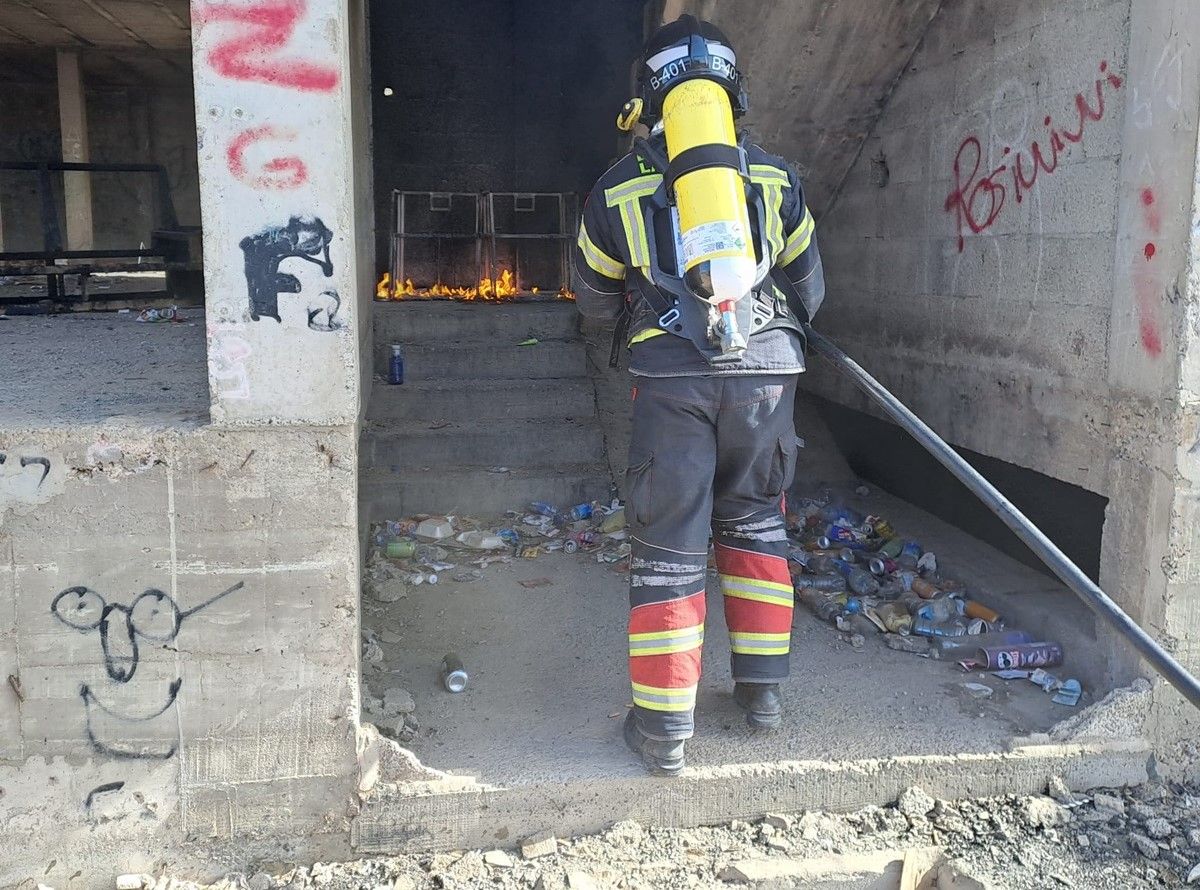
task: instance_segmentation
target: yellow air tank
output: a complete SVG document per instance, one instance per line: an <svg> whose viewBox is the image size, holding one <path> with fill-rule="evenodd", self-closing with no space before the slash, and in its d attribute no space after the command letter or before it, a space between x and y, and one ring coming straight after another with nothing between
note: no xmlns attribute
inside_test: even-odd
<svg viewBox="0 0 1200 890"><path fill-rule="evenodd" d="M734 302L749 294L757 282L757 268L744 185L739 170L732 166L713 166L680 175L673 186L678 213L684 277L693 292L718 307L726 324L725 351L745 348L745 341L735 323L732 310ZM663 100L663 119L668 157L672 160L687 149L714 144L737 146L732 107L727 91L718 83L704 79L691 79L672 89Z"/></svg>

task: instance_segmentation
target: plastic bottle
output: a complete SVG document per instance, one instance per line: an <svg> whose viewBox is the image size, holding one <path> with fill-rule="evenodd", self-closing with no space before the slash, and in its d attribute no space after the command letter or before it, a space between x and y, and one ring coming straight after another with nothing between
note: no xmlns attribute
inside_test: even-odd
<svg viewBox="0 0 1200 890"><path fill-rule="evenodd" d="M847 580L840 574L811 575L802 575L797 582L802 586L825 592L844 592L847 588Z"/></svg>
<svg viewBox="0 0 1200 890"><path fill-rule="evenodd" d="M962 616L964 612L964 601L956 597L942 596L925 602L915 611L914 616L919 619L927 619L936 623L944 622Z"/></svg>
<svg viewBox="0 0 1200 890"><path fill-rule="evenodd" d="M872 595L878 592L879 583L869 572L844 560L839 559L834 561L838 570L846 580L849 587L854 593L861 595Z"/></svg>
<svg viewBox="0 0 1200 890"><path fill-rule="evenodd" d="M809 572L816 574L829 574L837 571L835 559L831 557L823 555L809 555L806 567Z"/></svg>
<svg viewBox="0 0 1200 890"><path fill-rule="evenodd" d="M389 368L389 383L393 385L400 385L404 383L404 374L405 370L404 361L401 350L401 344L391 344L391 354Z"/></svg>
<svg viewBox="0 0 1200 890"><path fill-rule="evenodd" d="M937 622L924 618L914 618L911 632L918 635L932 637L964 637L968 635L970 625L964 619L958 618L944 622ZM973 648L978 649L977 645Z"/></svg>
<svg viewBox="0 0 1200 890"><path fill-rule="evenodd" d="M924 599L932 599L938 595L941 589L930 582L920 578L914 578L910 586L914 592Z"/></svg>
<svg viewBox="0 0 1200 890"><path fill-rule="evenodd" d="M1009 631L986 633L972 636L968 639L958 638L937 638L931 642L931 657L936 659L953 660L973 656L980 648L1011 645L1018 645L1033 642L1032 636L1023 630L1011 630Z"/></svg>
<svg viewBox="0 0 1200 890"><path fill-rule="evenodd" d="M806 608L822 621L833 622L841 611L841 606L829 593L810 587L804 587L799 590L797 597Z"/></svg>
<svg viewBox="0 0 1200 890"><path fill-rule="evenodd" d="M560 515L556 507L544 502L533 502L529 505L532 511L540 515L552 518L557 519Z"/></svg>

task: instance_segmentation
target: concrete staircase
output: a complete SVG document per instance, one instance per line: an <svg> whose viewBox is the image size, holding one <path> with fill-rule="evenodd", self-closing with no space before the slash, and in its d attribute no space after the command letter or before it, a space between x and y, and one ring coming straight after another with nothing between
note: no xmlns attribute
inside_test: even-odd
<svg viewBox="0 0 1200 890"><path fill-rule="evenodd" d="M466 304L444 301L376 302L374 346L375 379L361 443L360 495L366 520L375 521L423 512L494 514L538 499L565 505L608 495L610 484L592 382L587 375L585 350L573 304L562 302L511 304ZM401 343L406 365L406 384L394 387L386 382L391 343ZM516 346L531 336L539 341L535 346Z"/></svg>

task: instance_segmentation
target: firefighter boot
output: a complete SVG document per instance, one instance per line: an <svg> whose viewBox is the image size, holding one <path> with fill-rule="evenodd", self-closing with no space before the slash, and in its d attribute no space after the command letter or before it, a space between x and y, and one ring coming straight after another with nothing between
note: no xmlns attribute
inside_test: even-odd
<svg viewBox="0 0 1200 890"><path fill-rule="evenodd" d="M638 726L634 711L628 711L623 730L625 742L630 749L641 756L649 771L656 775L668 777L679 776L684 766L684 740L661 741L646 737Z"/></svg>
<svg viewBox="0 0 1200 890"><path fill-rule="evenodd" d="M746 712L747 723L753 728L772 730L779 728L782 723L782 701L778 684L772 683L736 683L734 691L735 703Z"/></svg>

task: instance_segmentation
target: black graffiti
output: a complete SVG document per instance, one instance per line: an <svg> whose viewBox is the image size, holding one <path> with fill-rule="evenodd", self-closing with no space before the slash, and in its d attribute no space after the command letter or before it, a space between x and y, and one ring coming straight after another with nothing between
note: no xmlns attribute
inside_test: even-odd
<svg viewBox="0 0 1200 890"><path fill-rule="evenodd" d="M80 693L85 709L85 729L89 744L95 753L121 759L142 759L165 760L171 758L176 753L177 745L171 743L168 747L149 751L145 747L135 748L119 744L111 744L98 739L93 726L93 709L98 710L119 721L131 723L148 722L161 716L174 705L183 681L179 677L169 685L165 703L152 713L141 715L127 715L115 711L100 702L87 684L81 686Z"/></svg>
<svg viewBox="0 0 1200 890"><path fill-rule="evenodd" d="M121 780L100 785L92 789L88 794L85 800L85 810L91 815L92 808L96 798L103 794L119 791L124 788L125 783Z"/></svg>
<svg viewBox="0 0 1200 890"><path fill-rule="evenodd" d="M302 289L300 280L292 274L279 272L279 268L284 260L295 258L313 263L320 267L325 277L333 277L333 265L329 255L333 234L318 217L292 216L286 226L268 228L254 235L243 238L238 245L243 250L251 319L257 321L266 316L282 323L278 307L279 293L299 294ZM309 322L312 327L313 314L310 306Z"/></svg>
<svg viewBox="0 0 1200 890"><path fill-rule="evenodd" d="M128 605L107 602L101 594L86 586L73 586L62 591L52 600L51 611L60 622L82 633L98 630L106 670L110 678L119 683L128 683L135 675L140 659L139 639L161 644L170 643L176 638L185 619L226 596L244 587L244 581L238 583L194 607L185 611L181 610L171 596L156 588L144 590Z"/></svg>
<svg viewBox="0 0 1200 890"><path fill-rule="evenodd" d="M42 469L42 473L38 483L39 488L50 473L51 466L51 462L48 458L42 457L31 457L23 456L19 458L19 463L22 468L33 466L40 466ZM7 459L7 455L0 451L0 465L6 464Z"/></svg>

